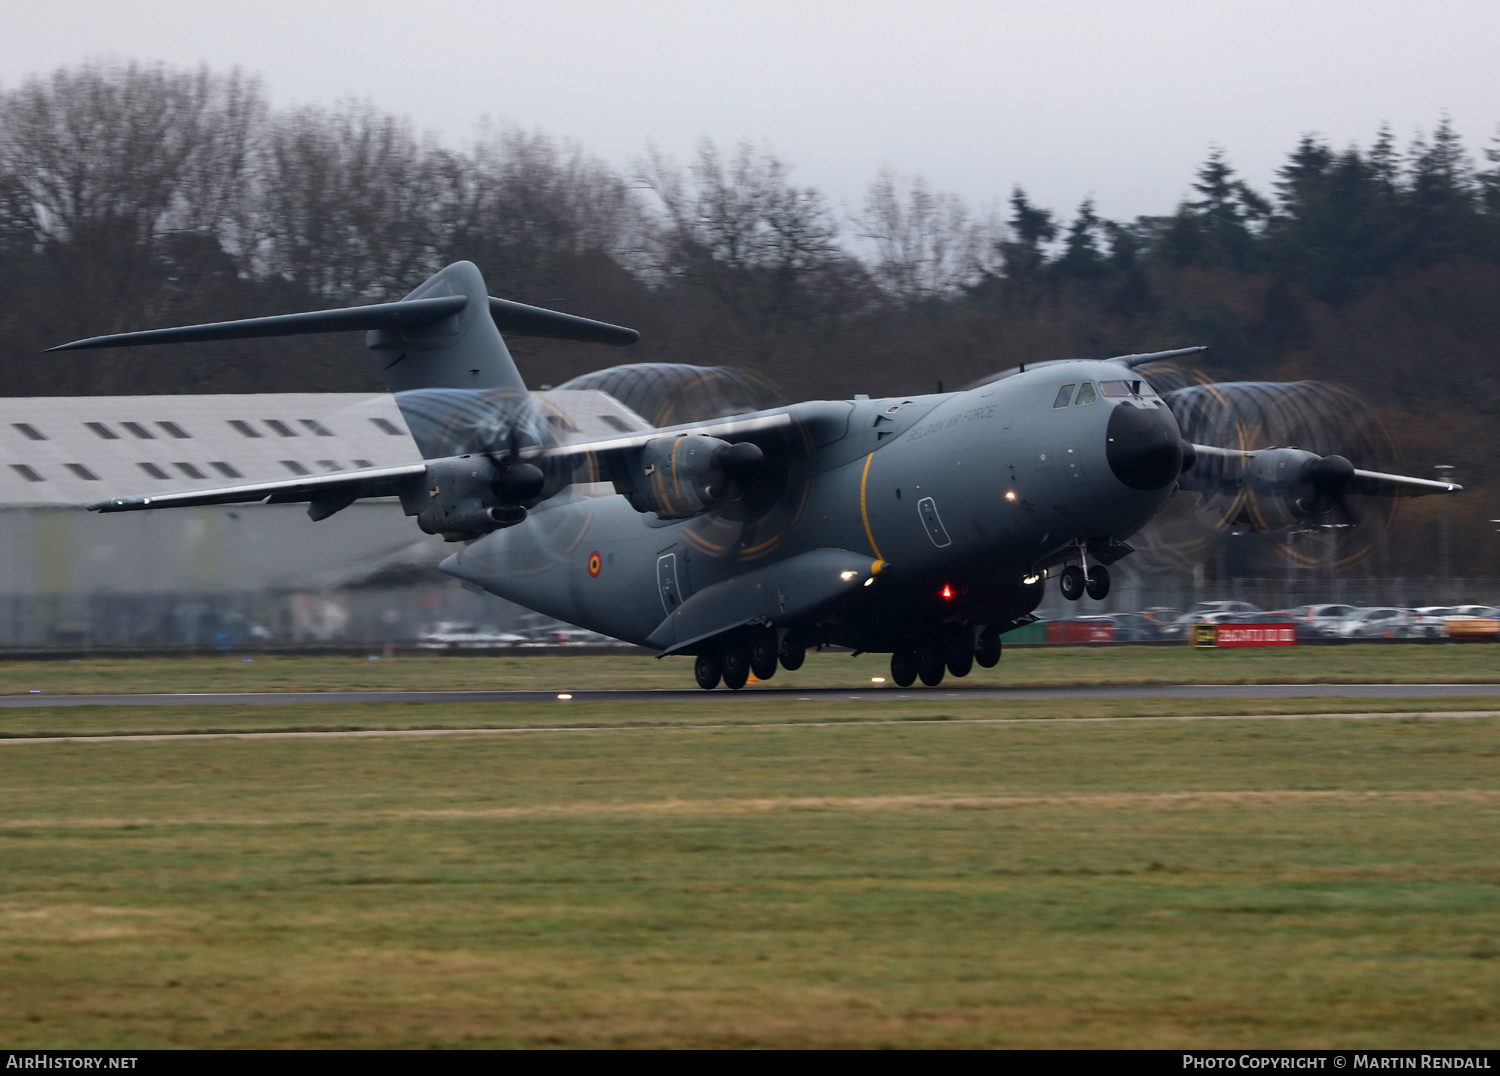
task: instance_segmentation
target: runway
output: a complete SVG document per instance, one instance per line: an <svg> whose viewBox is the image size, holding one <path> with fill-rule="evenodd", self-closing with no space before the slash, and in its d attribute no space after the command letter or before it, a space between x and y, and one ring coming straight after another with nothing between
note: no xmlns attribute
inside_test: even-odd
<svg viewBox="0 0 1500 1076"><path fill-rule="evenodd" d="M1206 699L1343 697L1348 698L1438 698L1462 696L1500 696L1500 683L1460 684L1149 684L1016 687L945 685L932 689L882 687L860 688L782 688L759 686L736 692L689 689L616 690L498 691L409 691L121 694L36 694L0 696L0 708L79 706L177 706L346 704L377 703L433 704L440 703L496 704L513 703L708 703L721 698L772 703L792 701L861 702L875 703L903 700L1009 701L1138 698Z"/></svg>

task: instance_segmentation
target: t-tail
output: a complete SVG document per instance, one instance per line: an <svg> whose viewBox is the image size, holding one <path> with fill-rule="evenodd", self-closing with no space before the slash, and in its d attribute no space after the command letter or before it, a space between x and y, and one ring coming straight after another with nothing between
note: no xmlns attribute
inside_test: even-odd
<svg viewBox="0 0 1500 1076"><path fill-rule="evenodd" d="M507 441L514 445L518 432L533 443L534 412L525 386L501 333L625 346L636 342L640 335L632 329L488 296L479 268L465 260L446 266L399 302L136 332L78 340L49 350L57 351L167 343L261 338L364 330L370 347L425 459L472 451L491 451Z"/></svg>

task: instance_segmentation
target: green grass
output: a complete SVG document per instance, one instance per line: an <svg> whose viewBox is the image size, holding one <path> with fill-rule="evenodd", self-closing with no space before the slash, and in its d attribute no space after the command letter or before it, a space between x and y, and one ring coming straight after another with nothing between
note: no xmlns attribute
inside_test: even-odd
<svg viewBox="0 0 1500 1076"><path fill-rule="evenodd" d="M990 701L955 698L898 698L893 691L889 701L783 701L771 708L763 701L722 694L691 702L645 703L602 703L580 702L475 704L471 703L319 703L282 705L122 706L69 706L0 709L0 739L119 735L334 732L396 730L598 729L706 728L909 721L954 721L1112 719L1212 716L1324 714L1489 713L1500 712L1500 701L1492 696L1459 696L1425 699L1304 697L1300 698L1199 700L1160 698Z"/></svg>
<svg viewBox="0 0 1500 1076"><path fill-rule="evenodd" d="M35 689L45 694L175 692L499 689L577 690L593 688L678 688L692 686L691 659L557 654L538 656L454 657L420 655L373 661L363 658L230 654L223 657L19 662L0 662L0 694L24 694ZM1348 646L1223 651L1176 647L1067 648L1010 650L995 670L976 669L963 683L1024 685L1101 683L1408 682L1500 682L1500 646L1453 644L1396 646L1357 644ZM774 686L868 686L872 677L889 675L886 655L810 654L806 665L796 673L778 672Z"/></svg>
<svg viewBox="0 0 1500 1076"><path fill-rule="evenodd" d="M1489 1047L1500 1044L1499 718L1457 719L974 724L951 721L865 722L377 739L0 744L0 1038L13 1048L202 1046L680 1046ZM315 720L339 707L204 708L185 721ZM370 724L503 708L381 708ZM861 707L867 716L958 714L945 703ZM610 720L687 720L640 705ZM514 708L511 718L538 722L559 708ZM16 718L93 720L58 708ZM88 712L107 723L134 720L124 709ZM818 713L778 709L776 720L795 723ZM747 719L764 706L714 707Z"/></svg>

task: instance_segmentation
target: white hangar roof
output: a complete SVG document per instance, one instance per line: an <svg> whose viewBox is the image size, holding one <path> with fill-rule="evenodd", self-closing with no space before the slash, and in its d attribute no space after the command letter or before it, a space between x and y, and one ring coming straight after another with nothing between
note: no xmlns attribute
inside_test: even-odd
<svg viewBox="0 0 1500 1076"><path fill-rule="evenodd" d="M292 477L296 475L415 461L421 458L393 397L384 393L284 393L168 396L34 397L0 398L0 506L81 506L114 496ZM651 428L641 417L597 389L534 393L559 441L594 439Z"/></svg>

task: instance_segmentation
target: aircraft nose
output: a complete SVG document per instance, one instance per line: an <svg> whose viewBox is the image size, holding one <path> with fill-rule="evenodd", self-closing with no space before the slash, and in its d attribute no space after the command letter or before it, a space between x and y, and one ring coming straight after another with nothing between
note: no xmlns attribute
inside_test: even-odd
<svg viewBox="0 0 1500 1076"><path fill-rule="evenodd" d="M1165 407L1142 408L1123 401L1113 409L1107 428L1106 456L1109 466L1117 478L1129 488L1144 491L1159 491L1176 480L1182 468L1183 453L1179 431L1173 414Z"/></svg>

